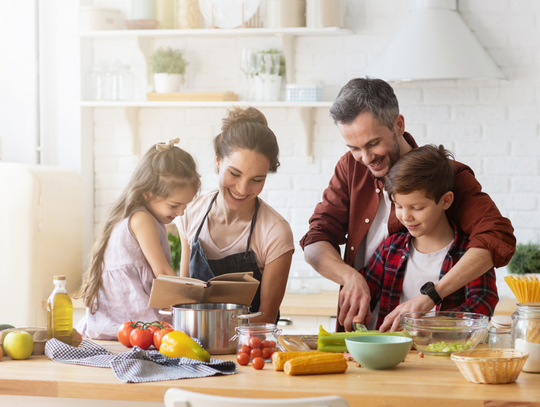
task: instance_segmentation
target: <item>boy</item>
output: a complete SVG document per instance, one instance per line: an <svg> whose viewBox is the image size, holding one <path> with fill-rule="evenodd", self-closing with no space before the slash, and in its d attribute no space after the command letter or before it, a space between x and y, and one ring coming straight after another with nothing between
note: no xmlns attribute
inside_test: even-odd
<svg viewBox="0 0 540 407"><path fill-rule="evenodd" d="M451 206L454 196L452 190L455 171L452 154L441 146L426 145L412 150L403 156L392 168L386 180L385 187L395 207L396 216L409 232L394 234L381 243L367 265L361 272L369 285L371 297L371 307L373 318L369 328L379 328L385 317L401 303L405 302L421 293L430 297L436 305L436 310L450 310L479 313L491 316L498 301L495 272L493 268L481 276L442 300L433 288L433 282L436 282L453 267L466 251L469 240L467 236L448 221L445 211ZM395 322L391 329L398 328Z"/></svg>

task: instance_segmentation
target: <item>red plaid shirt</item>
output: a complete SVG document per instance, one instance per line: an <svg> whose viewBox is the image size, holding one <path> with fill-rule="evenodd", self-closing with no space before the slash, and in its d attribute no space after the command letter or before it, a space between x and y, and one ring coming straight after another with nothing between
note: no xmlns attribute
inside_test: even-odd
<svg viewBox="0 0 540 407"><path fill-rule="evenodd" d="M393 234L381 243L365 268L360 271L365 278L370 288L372 312L380 298L380 310L377 322L377 330L387 315L399 305L405 275L406 263L410 252L409 245L411 238L410 232ZM495 270L492 268L481 276L445 298L441 304L437 306L437 310L447 310L478 313L491 316L498 301ZM439 279L443 277L465 253L470 239L454 226L455 236L454 241L444 259L440 273Z"/></svg>

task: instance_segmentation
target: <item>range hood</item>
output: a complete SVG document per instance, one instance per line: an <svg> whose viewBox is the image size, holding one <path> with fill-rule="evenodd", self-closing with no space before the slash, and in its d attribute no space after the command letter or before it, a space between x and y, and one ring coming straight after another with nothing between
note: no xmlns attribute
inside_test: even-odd
<svg viewBox="0 0 540 407"><path fill-rule="evenodd" d="M397 31L378 57L366 70L366 76L379 78L389 81L409 81L459 79L504 79L505 77L475 36L458 13L456 0L410 0L410 14L404 23Z"/></svg>

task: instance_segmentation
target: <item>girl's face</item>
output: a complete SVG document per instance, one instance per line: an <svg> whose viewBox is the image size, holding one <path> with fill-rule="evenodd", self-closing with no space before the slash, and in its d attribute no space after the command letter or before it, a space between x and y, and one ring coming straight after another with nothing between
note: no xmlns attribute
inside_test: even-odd
<svg viewBox="0 0 540 407"><path fill-rule="evenodd" d="M179 189L174 193L165 198L154 196L150 193L143 194L146 203L146 207L151 214L161 223L165 224L169 224L178 216L182 216L188 203L192 200L196 193L195 189L188 185Z"/></svg>
<svg viewBox="0 0 540 407"><path fill-rule="evenodd" d="M232 210L239 210L250 207L250 203L262 192L269 169L270 165L269 159L265 156L259 153L245 149L236 149L228 156L222 159L216 158L216 163L218 167L219 181L219 189L228 207Z"/></svg>

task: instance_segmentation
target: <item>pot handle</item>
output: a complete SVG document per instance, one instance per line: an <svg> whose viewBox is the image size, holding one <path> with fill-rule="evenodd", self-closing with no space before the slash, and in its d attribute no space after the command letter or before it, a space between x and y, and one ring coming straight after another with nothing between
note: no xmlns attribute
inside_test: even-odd
<svg viewBox="0 0 540 407"><path fill-rule="evenodd" d="M262 312L254 312L256 313L237 315L232 315L231 318L234 319L247 319L254 318L265 314Z"/></svg>
<svg viewBox="0 0 540 407"><path fill-rule="evenodd" d="M172 308L167 308L163 309L159 309L158 312L159 314L163 315L172 316L173 314Z"/></svg>

